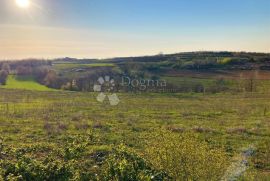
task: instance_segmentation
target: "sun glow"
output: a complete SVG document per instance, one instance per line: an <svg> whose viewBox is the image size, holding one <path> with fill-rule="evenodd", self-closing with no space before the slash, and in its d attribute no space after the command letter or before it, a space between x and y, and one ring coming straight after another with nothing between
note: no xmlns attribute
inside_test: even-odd
<svg viewBox="0 0 270 181"><path fill-rule="evenodd" d="M16 4L21 8L28 8L30 5L30 1L28 0L16 0Z"/></svg>

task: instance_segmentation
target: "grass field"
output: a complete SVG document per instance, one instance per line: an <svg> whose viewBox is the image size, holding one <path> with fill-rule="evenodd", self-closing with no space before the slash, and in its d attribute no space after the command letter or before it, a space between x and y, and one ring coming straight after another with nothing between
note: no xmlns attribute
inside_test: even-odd
<svg viewBox="0 0 270 181"><path fill-rule="evenodd" d="M0 86L0 88L15 89L33 90L38 91L52 91L55 89L51 89L47 87L36 82L33 78L34 77L28 76L23 76L17 77L13 75L9 75L5 86Z"/></svg>
<svg viewBox="0 0 270 181"><path fill-rule="evenodd" d="M240 170L239 180L266 180L270 178L270 149L269 145L270 135L270 94L247 93L199 94L117 94L122 102L113 108L106 102L102 103L96 102L96 93L46 92L0 89L0 155L2 168L0 172L3 178L37 178L38 174L41 180L126 180L132 179L137 180L157 180L163 174L171 176L164 180L216 180L220 180L228 171L231 165L236 165L232 172ZM251 156L242 156L245 148L252 148ZM151 173L151 177L147 177L147 173ZM247 161L247 165L240 164Z"/></svg>
<svg viewBox="0 0 270 181"><path fill-rule="evenodd" d="M68 63L56 63L58 64L54 64L53 67L57 70L73 69L74 68L84 68L99 67L112 67L116 65L109 63L98 63L88 64L84 64Z"/></svg>

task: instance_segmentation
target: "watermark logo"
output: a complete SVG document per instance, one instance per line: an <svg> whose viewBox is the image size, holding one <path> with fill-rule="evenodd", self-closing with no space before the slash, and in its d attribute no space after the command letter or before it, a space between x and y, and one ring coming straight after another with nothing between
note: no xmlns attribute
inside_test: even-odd
<svg viewBox="0 0 270 181"><path fill-rule="evenodd" d="M123 76L122 79L121 83L120 85L124 87L128 87L137 88L142 91L150 90L148 89L151 88L156 89L159 88L164 88L168 85L167 84L165 80L161 80L145 79L139 78L141 79L134 79L127 76Z"/></svg>
<svg viewBox="0 0 270 181"><path fill-rule="evenodd" d="M111 79L110 76L106 76L104 77L99 77L97 81L98 83L99 84L95 84L93 89L94 89L95 92L99 92L99 93L96 99L97 99L98 103L99 102L103 103L108 96L109 103L111 106L115 106L119 104L120 101L116 93L113 93L115 86L115 84L114 79Z"/></svg>
<svg viewBox="0 0 270 181"><path fill-rule="evenodd" d="M128 92L132 91L139 92L161 92L165 90L166 90L167 83L165 80L153 79L147 79L132 77L124 76L120 76L116 78L117 82L109 76L104 76L106 77L99 77L96 84L94 84L94 88L92 89L96 92L100 92L99 93L97 97L97 101L102 103L103 102L108 98L109 102L109 104L113 106L118 105L120 101L116 93L116 89L123 92L127 91Z"/></svg>

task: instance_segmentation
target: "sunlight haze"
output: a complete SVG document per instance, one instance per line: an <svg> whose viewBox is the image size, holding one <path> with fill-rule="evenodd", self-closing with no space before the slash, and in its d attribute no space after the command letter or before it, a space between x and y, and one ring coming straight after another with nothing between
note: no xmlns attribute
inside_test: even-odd
<svg viewBox="0 0 270 181"><path fill-rule="evenodd" d="M229 0L225 2L210 0L199 2L195 0L187 1L181 1L171 0L166 2L161 0L138 1L122 0L117 1L77 0L59 0L55 1L49 0L1 0L0 5L0 59L40 58L69 57L84 58L100 58L120 56L133 56L158 54L159 52L170 53L189 51L238 51L261 52L270 52L270 2L266 0Z"/></svg>

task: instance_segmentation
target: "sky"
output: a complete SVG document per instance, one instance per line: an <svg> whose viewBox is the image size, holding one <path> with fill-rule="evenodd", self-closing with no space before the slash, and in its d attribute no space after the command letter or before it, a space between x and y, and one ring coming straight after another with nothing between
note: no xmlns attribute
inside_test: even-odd
<svg viewBox="0 0 270 181"><path fill-rule="evenodd" d="M130 56L153 55L161 53L172 53L194 51L237 51L260 52L270 52L270 0L264 0L143 0L30 0L30 5L27 9L19 7L14 0L0 0L0 59L49 58L71 57L80 58L106 58L124 56Z"/></svg>

